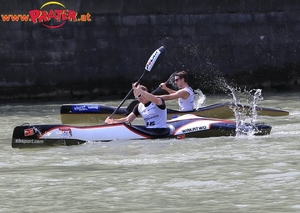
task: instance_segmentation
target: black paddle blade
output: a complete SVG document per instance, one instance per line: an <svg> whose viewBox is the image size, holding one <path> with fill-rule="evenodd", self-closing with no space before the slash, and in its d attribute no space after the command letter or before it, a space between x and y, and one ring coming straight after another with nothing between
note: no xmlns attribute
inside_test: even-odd
<svg viewBox="0 0 300 213"><path fill-rule="evenodd" d="M175 72L171 74L167 81L165 82L166 84L171 83L172 83L173 86L173 81L175 74L176 76L177 71L175 71ZM150 93L154 94L160 90L161 88L161 86L158 87L153 91Z"/></svg>
<svg viewBox="0 0 300 213"><path fill-rule="evenodd" d="M139 102L138 100L134 100L127 106L126 110L127 108L127 114L130 114L133 110L136 105L140 103Z"/></svg>
<svg viewBox="0 0 300 213"><path fill-rule="evenodd" d="M150 57L148 60L147 64L146 62L145 70L147 70L149 72L153 69L160 63L164 56L166 51L164 46L162 46L156 50Z"/></svg>

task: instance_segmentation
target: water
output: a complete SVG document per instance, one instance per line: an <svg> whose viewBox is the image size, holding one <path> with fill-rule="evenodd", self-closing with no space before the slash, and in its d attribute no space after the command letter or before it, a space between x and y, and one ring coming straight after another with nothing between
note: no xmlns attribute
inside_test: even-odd
<svg viewBox="0 0 300 213"><path fill-rule="evenodd" d="M232 212L300 212L300 145L299 141L300 125L299 93L287 93L285 94L263 94L264 100L260 102L259 106L275 108L279 107L290 112L290 116L278 117L257 116L257 122L264 122L273 126L271 135L265 136L250 136L176 140L157 140L115 141L107 143L90 143L78 146L35 149L11 149L11 137L14 126L27 122L40 124L45 123L60 123L59 110L61 103L54 103L4 104L0 105L1 120L0 139L0 212L136 212ZM229 96L206 96L205 105L229 101ZM169 101L168 105L172 108L178 107L176 101ZM104 103L110 105L119 105L118 101Z"/></svg>

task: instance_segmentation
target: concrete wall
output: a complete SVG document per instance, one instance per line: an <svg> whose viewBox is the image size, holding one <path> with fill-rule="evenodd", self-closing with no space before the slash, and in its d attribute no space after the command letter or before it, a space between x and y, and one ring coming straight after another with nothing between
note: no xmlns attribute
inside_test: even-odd
<svg viewBox="0 0 300 213"><path fill-rule="evenodd" d="M222 91L223 82L243 86L260 87L266 90L287 90L299 88L300 30L300 3L296 0L226 0L222 1L216 0L113 0L67 0L54 4L44 5L48 1L13 1L0 1L0 15L26 14L35 9L48 11L58 9L66 9L76 11L78 16L90 14L91 21L79 22L65 21L63 26L56 29L47 28L41 23L33 23L29 21L0 21L0 98L4 99L8 98L67 97L95 97L116 95L122 98L130 88L130 82L137 80L142 73L146 62L154 50L162 45L166 47L167 53L163 62L145 78L145 85L154 88L176 70L185 70L189 72L191 83L195 88L200 88L206 92ZM53 19L46 23L49 27L61 24Z"/></svg>

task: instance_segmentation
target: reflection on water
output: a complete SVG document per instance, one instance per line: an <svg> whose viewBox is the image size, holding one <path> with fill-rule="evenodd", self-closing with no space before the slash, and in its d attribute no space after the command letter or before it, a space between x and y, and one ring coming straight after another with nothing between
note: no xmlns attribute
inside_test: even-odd
<svg viewBox="0 0 300 213"><path fill-rule="evenodd" d="M284 212L300 212L300 148L299 144L300 126L299 94L264 94L264 100L258 101L258 106L275 108L280 107L291 112L289 116L279 117L257 116L256 121L270 124L273 128L271 134L267 136L235 137L225 137L198 139L192 138L181 140L172 139L158 140L115 141L107 143L88 143L80 146L33 149L12 149L10 143L11 136L14 126L27 122L32 123L60 123L59 111L61 103L4 104L0 106L1 119L0 156L0 193L1 199L0 206L1 212L150 212ZM216 96L207 96L206 105L230 101L230 97ZM168 106L176 108L177 101L167 101ZM104 103L108 105L119 105L118 101Z"/></svg>

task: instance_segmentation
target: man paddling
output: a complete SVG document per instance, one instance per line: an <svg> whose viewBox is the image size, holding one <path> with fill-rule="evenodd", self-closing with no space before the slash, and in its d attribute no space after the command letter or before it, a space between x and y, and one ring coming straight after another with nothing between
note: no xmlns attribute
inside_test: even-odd
<svg viewBox="0 0 300 213"><path fill-rule="evenodd" d="M194 108L194 94L193 90L188 84L188 76L186 72L184 71L180 71L175 74L175 82L179 89L178 91L173 90L167 87L165 82L160 84L161 88L162 89L166 90L169 94L168 95L164 95L156 96L165 100L169 100L178 99L179 109L181 111L192 111Z"/></svg>
<svg viewBox="0 0 300 213"><path fill-rule="evenodd" d="M126 117L118 119L109 118L106 118L105 122L106 124L123 123L131 123L138 115L142 116L146 124L147 125L145 125L147 129L163 129L167 128L167 111L165 103L163 99L155 96L153 94L149 93L146 87L142 85L138 85L132 84L133 91L134 95L136 98L140 103L136 105L131 113Z"/></svg>

